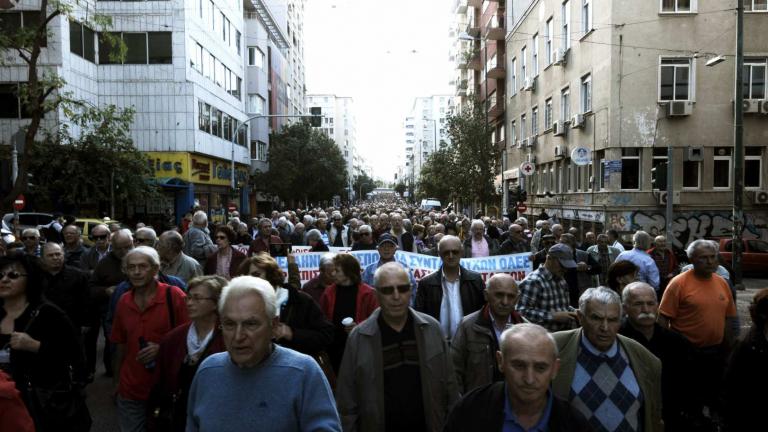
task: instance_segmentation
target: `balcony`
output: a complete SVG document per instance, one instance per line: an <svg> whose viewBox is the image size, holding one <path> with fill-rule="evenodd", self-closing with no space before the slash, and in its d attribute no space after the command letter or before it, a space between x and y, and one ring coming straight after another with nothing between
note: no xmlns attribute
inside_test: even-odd
<svg viewBox="0 0 768 432"><path fill-rule="evenodd" d="M487 77L493 79L502 79L506 76L504 64L504 59L502 55L501 59L496 53L489 60L487 66Z"/></svg>
<svg viewBox="0 0 768 432"><path fill-rule="evenodd" d="M482 59L481 61L482 54L480 48L472 51L468 52L470 55L470 59L467 65L468 68L470 69L479 71L483 69Z"/></svg>
<svg viewBox="0 0 768 432"><path fill-rule="evenodd" d="M472 51L463 51L465 52L458 53L455 57L456 65L457 69L467 69L470 62L472 58Z"/></svg>
<svg viewBox="0 0 768 432"><path fill-rule="evenodd" d="M504 98L499 98L495 93L489 96L487 103L488 109L488 116L492 119L501 115L504 113L505 106L504 105Z"/></svg>
<svg viewBox="0 0 768 432"><path fill-rule="evenodd" d="M470 36L474 38L478 38L480 34L480 30L479 23L474 12L474 9L470 9L470 10L467 14L467 21L465 29L466 33Z"/></svg>
<svg viewBox="0 0 768 432"><path fill-rule="evenodd" d="M501 41L505 40L506 32L504 25L504 16L500 14L494 14L486 25L485 28L484 35L485 39L490 40L497 40Z"/></svg>
<svg viewBox="0 0 768 432"><path fill-rule="evenodd" d="M467 0L456 0L454 4L454 10L456 14L461 14L466 13L467 8L468 4Z"/></svg>

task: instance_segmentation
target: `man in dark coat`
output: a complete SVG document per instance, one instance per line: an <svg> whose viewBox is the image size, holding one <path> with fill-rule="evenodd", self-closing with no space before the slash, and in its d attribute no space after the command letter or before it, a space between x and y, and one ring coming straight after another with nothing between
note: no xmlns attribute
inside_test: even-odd
<svg viewBox="0 0 768 432"><path fill-rule="evenodd" d="M547 330L539 325L524 323L513 326L502 334L500 350L496 352L500 371L504 374L504 381L494 383L475 389L467 394L458 402L449 415L444 431L449 432L457 431L546 430L551 432L566 431L591 431L591 427L580 413L570 407L567 402L554 396L550 386L551 381L557 374L560 365L554 340Z"/></svg>
<svg viewBox="0 0 768 432"><path fill-rule="evenodd" d="M448 340L452 339L463 317L480 309L486 303L483 295L484 285L480 274L467 269L460 266L460 260L463 253L462 241L457 236L444 236L438 244L438 253L442 261L442 267L419 281L415 306L416 310L427 314L439 321L444 334Z"/></svg>
<svg viewBox="0 0 768 432"><path fill-rule="evenodd" d="M46 299L53 303L63 310L78 331L83 327L89 327L90 321L87 312L89 301L88 275L79 269L65 264L65 257L63 249L58 243L49 242L43 245L41 256L41 263L44 271L41 278L42 292Z"/></svg>

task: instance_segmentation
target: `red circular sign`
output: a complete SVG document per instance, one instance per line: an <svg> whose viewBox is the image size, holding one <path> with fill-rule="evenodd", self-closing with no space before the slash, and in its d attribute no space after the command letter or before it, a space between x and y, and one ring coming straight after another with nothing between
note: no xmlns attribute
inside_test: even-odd
<svg viewBox="0 0 768 432"><path fill-rule="evenodd" d="M16 211L20 211L24 208L25 204L25 197L21 193L15 200L13 206Z"/></svg>
<svg viewBox="0 0 768 432"><path fill-rule="evenodd" d="M231 213L237 211L237 207L236 204L232 203L231 202L228 206L228 211Z"/></svg>
<svg viewBox="0 0 768 432"><path fill-rule="evenodd" d="M527 206L523 203L518 203L517 207L516 208L518 212L523 213L527 211Z"/></svg>

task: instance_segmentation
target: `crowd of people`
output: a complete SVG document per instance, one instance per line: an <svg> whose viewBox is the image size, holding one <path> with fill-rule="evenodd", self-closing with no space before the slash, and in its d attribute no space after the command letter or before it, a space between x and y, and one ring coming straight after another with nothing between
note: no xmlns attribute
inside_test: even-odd
<svg viewBox="0 0 768 432"><path fill-rule="evenodd" d="M616 231L583 233L546 218L513 220L415 208L400 202L378 202L352 207L274 212L268 216L244 219L234 212L226 224L212 226L203 210L190 212L177 227L160 232L141 223L133 229L107 223L93 227L88 235L94 246L85 247L76 224L62 224L59 239L45 241L35 227L2 236L0 252L0 431L88 431L92 423L86 400L97 369L99 338L103 333L104 372L113 379L117 421L121 431L339 430L382 431L548 430L553 431L673 431L746 430L763 423L760 409L768 400L760 389L768 384L768 288L757 292L750 307L752 326L741 339L733 287L719 261L717 244L702 238L677 251L666 238L637 230L627 246ZM502 272L486 277L462 265L461 259L527 253L532 269L522 281ZM437 256L440 269L419 279L396 255L400 251ZM293 245L321 253L317 276L302 285ZM364 267L348 250L377 250L379 259ZM286 272L277 262L285 256Z"/></svg>

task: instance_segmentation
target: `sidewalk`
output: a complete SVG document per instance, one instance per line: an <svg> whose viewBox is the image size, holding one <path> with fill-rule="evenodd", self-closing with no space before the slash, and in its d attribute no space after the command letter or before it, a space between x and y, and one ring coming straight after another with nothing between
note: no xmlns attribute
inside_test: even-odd
<svg viewBox="0 0 768 432"><path fill-rule="evenodd" d="M748 308L756 292L764 288L768 288L768 279L747 278L743 278L743 282L746 288L744 291L737 291L737 308L741 323L742 329L742 335L751 325L751 319L749 313Z"/></svg>

